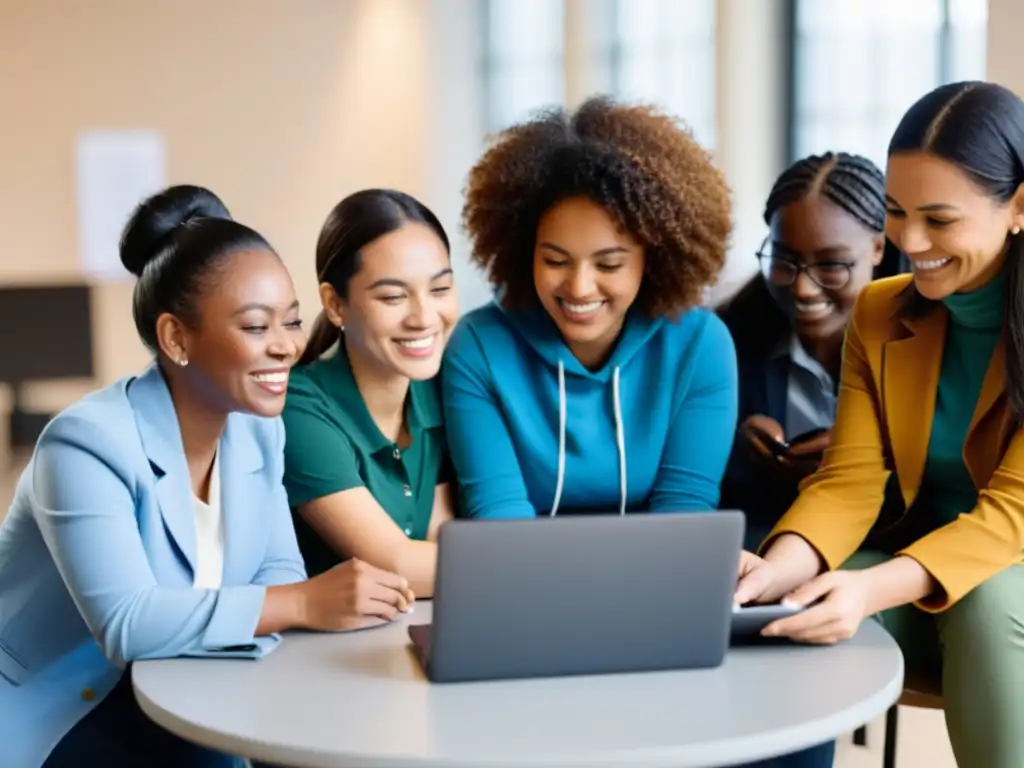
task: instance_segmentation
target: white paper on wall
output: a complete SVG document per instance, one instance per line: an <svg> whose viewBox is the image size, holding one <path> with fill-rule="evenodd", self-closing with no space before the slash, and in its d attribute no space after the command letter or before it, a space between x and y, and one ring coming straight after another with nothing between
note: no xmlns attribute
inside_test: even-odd
<svg viewBox="0 0 1024 768"><path fill-rule="evenodd" d="M118 246L123 228L133 210L139 202L167 185L165 138L160 133L146 130L94 130L81 133L76 141L76 190L79 258L86 277L102 282L122 281L133 279L120 262Z"/></svg>

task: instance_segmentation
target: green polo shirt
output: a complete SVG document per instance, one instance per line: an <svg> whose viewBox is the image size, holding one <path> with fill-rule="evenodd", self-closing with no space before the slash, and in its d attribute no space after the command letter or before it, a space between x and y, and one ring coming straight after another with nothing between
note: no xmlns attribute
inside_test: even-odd
<svg viewBox="0 0 1024 768"><path fill-rule="evenodd" d="M435 381L411 382L406 402L407 427L412 441L403 449L385 437L374 423L356 384L346 355L341 347L336 354L291 371L283 419L286 433L284 482L292 512L299 546L310 576L321 573L345 559L328 546L297 512L297 508L312 500L356 487L366 487L381 506L411 539L426 540L437 485L448 481L449 469L441 409Z"/></svg>

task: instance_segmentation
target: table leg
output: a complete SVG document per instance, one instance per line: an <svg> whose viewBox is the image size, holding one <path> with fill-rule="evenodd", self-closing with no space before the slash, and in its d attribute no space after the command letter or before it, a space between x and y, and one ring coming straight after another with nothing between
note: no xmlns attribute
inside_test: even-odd
<svg viewBox="0 0 1024 768"><path fill-rule="evenodd" d="M885 738L883 754L883 768L896 768L896 756L898 717L899 704L895 704L886 712L885 729Z"/></svg>

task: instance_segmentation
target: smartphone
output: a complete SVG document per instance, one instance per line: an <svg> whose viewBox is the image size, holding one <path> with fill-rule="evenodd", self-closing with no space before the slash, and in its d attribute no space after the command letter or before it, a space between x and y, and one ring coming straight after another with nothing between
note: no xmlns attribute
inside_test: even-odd
<svg viewBox="0 0 1024 768"><path fill-rule="evenodd" d="M735 640L748 640L760 637L760 632L771 623L779 619L795 615L806 609L805 606L777 604L739 606L733 610L731 625L731 637Z"/></svg>
<svg viewBox="0 0 1024 768"><path fill-rule="evenodd" d="M816 428L800 434L788 441L787 448L800 444L818 437L828 432L828 428L821 427L823 428Z"/></svg>
<svg viewBox="0 0 1024 768"><path fill-rule="evenodd" d="M778 440L766 431L756 426L749 426L750 430L762 445L766 449L776 458L782 458L787 454L790 444L786 442Z"/></svg>
<svg viewBox="0 0 1024 768"><path fill-rule="evenodd" d="M817 428L800 434L788 441L781 441L776 439L766 431L755 426L751 426L750 429L757 437L761 444L777 458L781 458L785 456L792 447L796 446L820 436L829 430L826 428Z"/></svg>

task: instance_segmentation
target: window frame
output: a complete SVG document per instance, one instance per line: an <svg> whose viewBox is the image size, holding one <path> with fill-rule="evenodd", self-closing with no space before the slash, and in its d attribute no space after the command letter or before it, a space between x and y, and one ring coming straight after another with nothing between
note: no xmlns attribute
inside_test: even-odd
<svg viewBox="0 0 1024 768"><path fill-rule="evenodd" d="M799 145L801 127L799 119L801 78L804 71L800 61L799 20L800 2L815 2L815 0L779 0L783 6L785 37L785 56L786 92L784 121L785 153L788 164L796 161L806 154ZM937 56L934 88L960 77L954 72L957 31L954 26L954 14L951 0L940 0L939 6L941 16L936 38ZM862 147L837 147L836 150L858 152L865 155L869 150Z"/></svg>
<svg viewBox="0 0 1024 768"><path fill-rule="evenodd" d="M501 122L495 107L495 87L501 77L501 71L509 66L508 60L496 54L494 42L491 33L495 2L508 2L516 5L516 0L485 0L480 4L479 21L482 44L481 49L480 79L483 102L481 112L481 129L484 136L490 136L513 124ZM564 31L565 14L564 0L557 0L562 15L562 32L559 52L556 57L557 65L551 68L558 73L558 78L561 85L558 103L564 102L565 60ZM549 101L539 103L530 109L537 109L553 104ZM526 119L527 115L522 115L512 121ZM552 3L556 0L545 0Z"/></svg>

